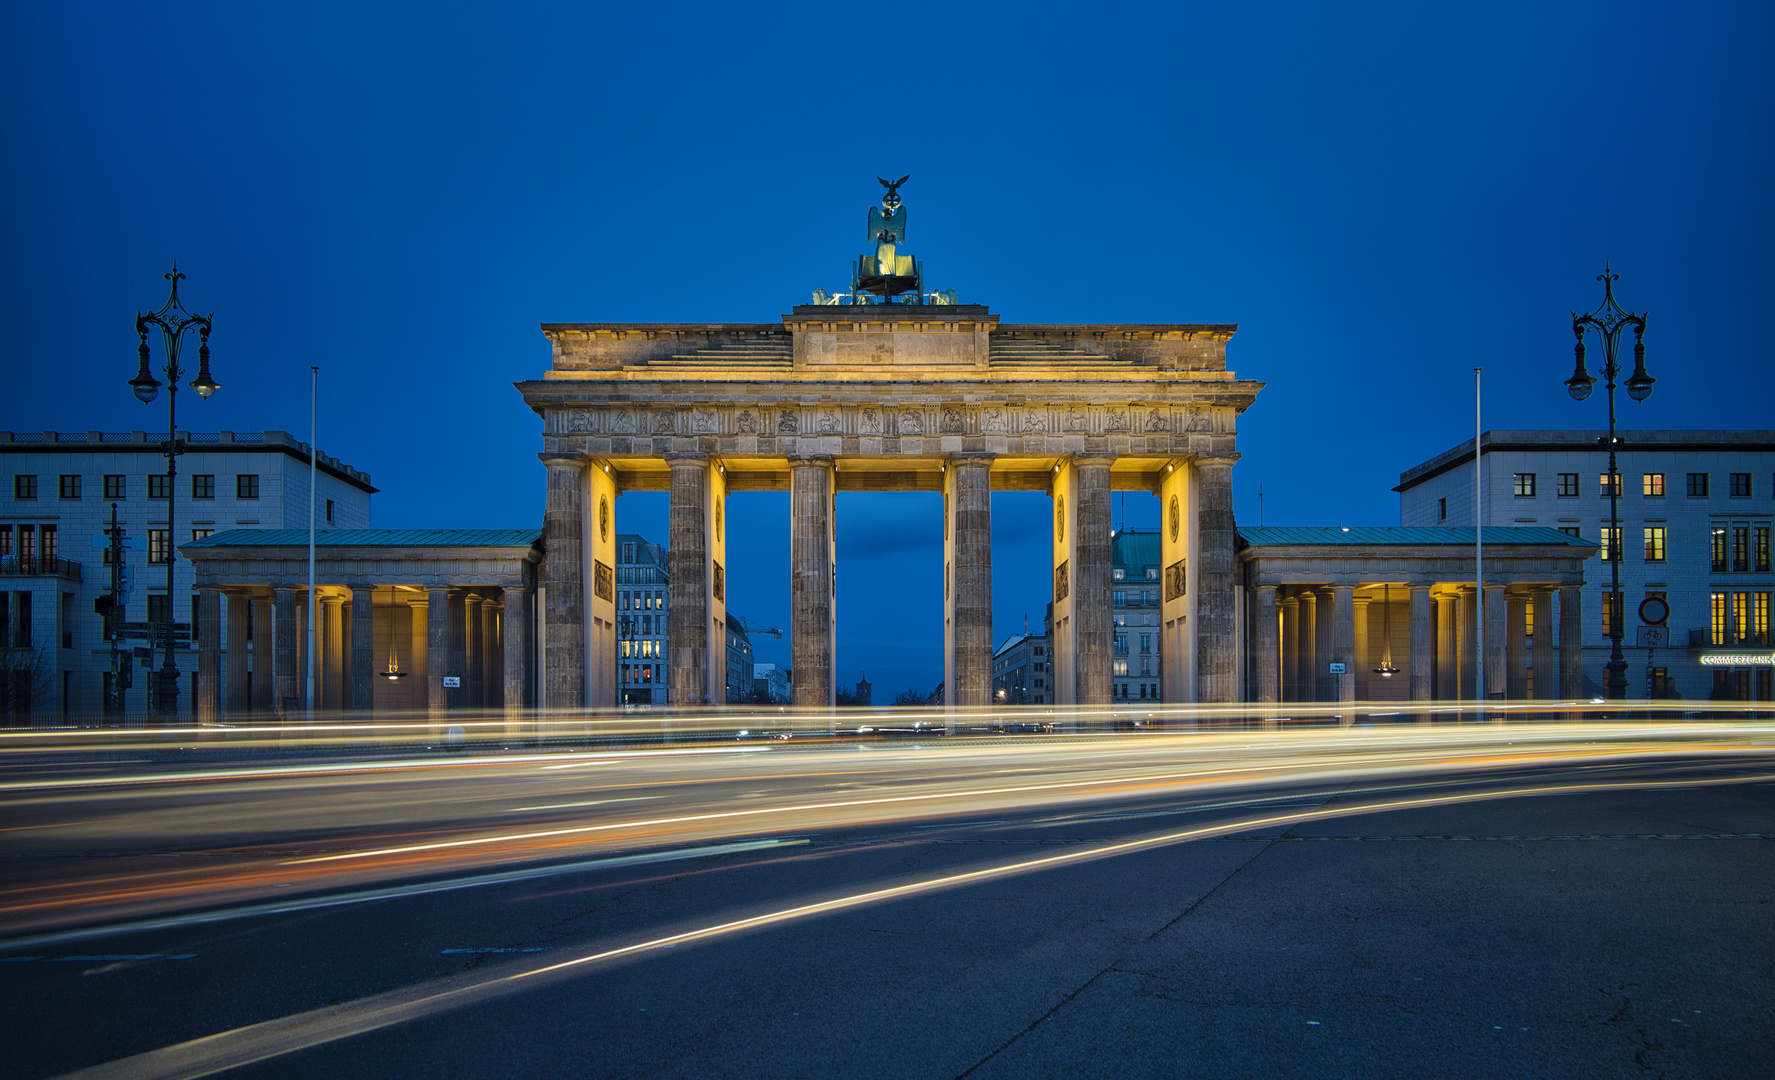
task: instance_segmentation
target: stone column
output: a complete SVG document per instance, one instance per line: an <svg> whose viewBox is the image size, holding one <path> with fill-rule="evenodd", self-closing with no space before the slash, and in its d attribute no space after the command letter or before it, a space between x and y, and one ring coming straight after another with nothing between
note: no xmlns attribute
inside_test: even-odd
<svg viewBox="0 0 1775 1080"><path fill-rule="evenodd" d="M370 711L373 707L373 681L376 676L374 653L374 622L373 589L368 586L352 586L351 591L351 647L350 651L349 702L350 708L356 711ZM390 650L394 651L394 609L391 607Z"/></svg>
<svg viewBox="0 0 1775 1080"><path fill-rule="evenodd" d="M427 687L426 704L431 724L442 724L448 711L448 699L443 684L449 665L451 618L451 599L447 588L430 588L428 592L426 628L426 683Z"/></svg>
<svg viewBox="0 0 1775 1080"><path fill-rule="evenodd" d="M501 623L503 646L503 702L508 721L518 719L526 706L526 679L529 625L529 597L525 588L509 588L505 589Z"/></svg>
<svg viewBox="0 0 1775 1080"><path fill-rule="evenodd" d="M1296 674L1298 702L1315 702L1319 700L1318 670L1319 622L1318 608L1320 598L1310 590L1300 593L1300 620Z"/></svg>
<svg viewBox="0 0 1775 1080"><path fill-rule="evenodd" d="M346 704L344 602L341 596L324 596L321 600L325 645L323 656L322 702L325 709L330 712L342 711Z"/></svg>
<svg viewBox="0 0 1775 1080"><path fill-rule="evenodd" d="M1422 702L1433 700L1433 665L1432 642L1433 638L1432 601L1429 585L1413 584L1409 586L1409 644L1408 675L1410 682L1410 700Z"/></svg>
<svg viewBox="0 0 1775 1080"><path fill-rule="evenodd" d="M1298 684L1300 609L1299 597L1289 596L1280 601L1281 619L1280 701L1299 701Z"/></svg>
<svg viewBox="0 0 1775 1080"><path fill-rule="evenodd" d="M1560 671L1559 696L1562 700L1573 701L1583 700L1583 625L1581 587L1571 586L1559 588L1559 667Z"/></svg>
<svg viewBox="0 0 1775 1080"><path fill-rule="evenodd" d="M1353 587L1337 586L1332 589L1332 637L1330 662L1339 662L1345 664L1345 673L1331 676L1328 669L1328 681L1336 700L1341 703L1349 703L1355 700L1355 629ZM1352 719L1346 714L1345 723Z"/></svg>
<svg viewBox="0 0 1775 1080"><path fill-rule="evenodd" d="M451 711L460 711L468 706L468 688L472 682L467 673L467 634L466 611L468 600L467 593L452 588L448 593L448 644L447 667L443 675L457 677L458 687L445 689L445 699Z"/></svg>
<svg viewBox="0 0 1775 1080"><path fill-rule="evenodd" d="M1076 509L1072 518L1076 536L1071 590L1075 601L1073 609L1077 655L1075 675L1079 705L1106 705L1112 702L1113 616L1111 601L1113 563L1111 533L1112 520L1110 467L1114 459L1107 457L1077 457L1072 461L1076 474Z"/></svg>
<svg viewBox="0 0 1775 1080"><path fill-rule="evenodd" d="M548 474L543 536L546 555L544 567L546 598L544 617L547 655L542 705L546 709L577 710L585 703L584 542L583 509L581 494L583 465L578 457L542 457ZM434 676L442 676L440 657ZM434 607L441 609L437 595L433 595Z"/></svg>
<svg viewBox="0 0 1775 1080"><path fill-rule="evenodd" d="M1509 691L1506 662L1509 625L1505 592L1503 586L1487 585L1485 589L1485 678L1487 699L1504 697Z"/></svg>
<svg viewBox="0 0 1775 1080"><path fill-rule="evenodd" d="M1337 607L1335 588L1323 588L1319 592L1315 610L1315 669L1313 675L1315 690L1314 701L1327 702L1338 700L1338 687L1336 679L1329 673L1329 664L1337 659L1337 637L1335 627Z"/></svg>
<svg viewBox="0 0 1775 1080"><path fill-rule="evenodd" d="M271 711L280 707L276 694L274 677L275 663L274 599L256 598L252 601L253 637L252 708L262 711Z"/></svg>
<svg viewBox="0 0 1775 1080"><path fill-rule="evenodd" d="M429 708L430 696L429 630L430 616L429 592L419 592L409 602L409 636L408 669L411 673L409 680L408 703L409 719Z"/></svg>
<svg viewBox="0 0 1775 1080"><path fill-rule="evenodd" d="M1460 697L1464 700L1473 700L1477 692L1478 652L1478 606L1475 586L1462 586L1460 592L1461 626L1461 641L1459 649L1460 673Z"/></svg>
<svg viewBox="0 0 1775 1080"><path fill-rule="evenodd" d="M1437 675L1436 700L1451 701L1460 697L1459 671L1459 641L1460 637L1459 608L1456 597L1442 596L1434 599L1437 610Z"/></svg>
<svg viewBox="0 0 1775 1080"><path fill-rule="evenodd" d="M248 662L249 643L248 634L251 617L251 602L245 597L229 595L226 602L225 705L225 714L244 717L252 710L251 686Z"/></svg>
<svg viewBox="0 0 1775 1080"><path fill-rule="evenodd" d="M794 705L830 708L835 704L834 668L835 664L835 534L834 471L831 457L794 455L789 458L791 469L791 570L793 697Z"/></svg>
<svg viewBox="0 0 1775 1080"><path fill-rule="evenodd" d="M462 611L461 636L462 640L460 669L456 673L461 676L462 684L455 702L472 712L478 710L481 704L482 681L480 672L482 657L481 616L482 598L473 594L463 594L461 599Z"/></svg>
<svg viewBox="0 0 1775 1080"><path fill-rule="evenodd" d="M294 718L293 711L300 706L297 642L297 591L290 588L277 588L275 592L272 619L271 649L272 665L273 707L282 719L287 721Z"/></svg>
<svg viewBox="0 0 1775 1080"><path fill-rule="evenodd" d="M1509 700L1520 701L1528 699L1528 595L1518 595L1507 598L1508 612L1508 632L1506 646L1506 689Z"/></svg>
<svg viewBox="0 0 1775 1080"><path fill-rule="evenodd" d="M1189 458L1177 458L1165 464L1158 492L1160 499L1160 568L1161 596L1159 647L1162 700L1169 704L1195 703L1199 690L1196 603L1200 588L1192 579L1192 571L1199 570L1198 474L1191 467Z"/></svg>
<svg viewBox="0 0 1775 1080"><path fill-rule="evenodd" d="M1552 700L1557 696L1558 677L1554 646L1555 634L1553 615L1553 590L1544 587L1535 589L1532 595L1533 613L1532 655L1533 663L1533 698L1540 700Z"/></svg>
<svg viewBox="0 0 1775 1080"><path fill-rule="evenodd" d="M667 614L667 641L669 701L675 707L709 704L710 666L710 574L707 476L710 466L706 454L672 453L665 455L671 470L668 555L670 581Z"/></svg>
<svg viewBox="0 0 1775 1080"><path fill-rule="evenodd" d="M503 693L497 678L497 669L501 652L498 642L498 603L490 598L482 598L480 626L481 662L479 670L481 690L479 704L482 709L490 711L497 705L503 705Z"/></svg>
<svg viewBox="0 0 1775 1080"><path fill-rule="evenodd" d="M195 720L200 724L218 722L220 709L221 652L221 595L219 589L201 586L197 591L198 600L197 623L193 630L198 640L198 673L196 699L194 703Z"/></svg>
<svg viewBox="0 0 1775 1080"><path fill-rule="evenodd" d="M1234 603L1236 533L1233 512L1231 470L1238 454L1215 458L1197 458L1193 466L1198 482L1197 532L1198 536L1196 618L1198 702L1225 703L1237 700L1236 646L1236 619Z"/></svg>
<svg viewBox="0 0 1775 1080"><path fill-rule="evenodd" d="M1369 640L1370 634L1369 613L1370 599L1356 596L1352 602L1354 606L1354 650L1350 671L1353 676L1355 687L1355 700L1369 700L1371 695L1369 686L1371 649ZM1380 655L1385 657L1387 643L1383 643Z"/></svg>
<svg viewBox="0 0 1775 1080"><path fill-rule="evenodd" d="M953 455L949 460L944 475L946 700L950 709L982 710L992 704L992 657L991 500L990 455Z"/></svg>
<svg viewBox="0 0 1775 1080"><path fill-rule="evenodd" d="M1254 642L1257 700L1265 705L1281 701L1281 683L1282 661L1279 637L1279 616L1277 608L1277 590L1275 586L1257 586L1255 590Z"/></svg>

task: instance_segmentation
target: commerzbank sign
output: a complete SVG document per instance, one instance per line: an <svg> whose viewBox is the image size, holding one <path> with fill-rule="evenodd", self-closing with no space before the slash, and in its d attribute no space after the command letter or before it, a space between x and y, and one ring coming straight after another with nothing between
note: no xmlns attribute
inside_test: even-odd
<svg viewBox="0 0 1775 1080"><path fill-rule="evenodd" d="M1699 663L1704 666L1724 666L1728 667L1751 666L1775 666L1775 652L1711 652L1702 654L1699 658Z"/></svg>

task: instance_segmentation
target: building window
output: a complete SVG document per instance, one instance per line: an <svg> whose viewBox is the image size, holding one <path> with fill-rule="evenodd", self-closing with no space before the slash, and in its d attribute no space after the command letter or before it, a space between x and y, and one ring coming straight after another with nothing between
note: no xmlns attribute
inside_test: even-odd
<svg viewBox="0 0 1775 1080"><path fill-rule="evenodd" d="M1126 659L1118 659L1112 661L1112 672L1115 677L1125 677L1128 673L1128 663Z"/></svg>
<svg viewBox="0 0 1775 1080"><path fill-rule="evenodd" d="M1113 606L1120 607L1126 606L1127 600L1127 592L1119 589L1113 592Z"/></svg>
<svg viewBox="0 0 1775 1080"><path fill-rule="evenodd" d="M328 499L325 502L325 522L329 524L334 524L334 513L335 505L334 500Z"/></svg>
<svg viewBox="0 0 1775 1080"><path fill-rule="evenodd" d="M1770 645L1771 592L1760 591L1753 594L1751 620L1752 644Z"/></svg>
<svg viewBox="0 0 1775 1080"><path fill-rule="evenodd" d="M259 476L255 474L241 474L236 477L237 483L236 499L244 500L255 500L259 498Z"/></svg>
<svg viewBox="0 0 1775 1080"><path fill-rule="evenodd" d="M1726 593L1716 591L1710 593L1710 644L1716 646L1726 645Z"/></svg>
<svg viewBox="0 0 1775 1080"><path fill-rule="evenodd" d="M35 500L37 496L37 477L33 475L14 475L14 499L19 500Z"/></svg>
<svg viewBox="0 0 1775 1080"><path fill-rule="evenodd" d="M164 594L150 594L147 598L147 621L151 624L157 624L171 621L171 607L168 596Z"/></svg>
<svg viewBox="0 0 1775 1080"><path fill-rule="evenodd" d="M1146 576L1149 581L1157 581L1159 578L1159 571L1157 567L1149 567L1146 571Z"/></svg>
<svg viewBox="0 0 1775 1080"><path fill-rule="evenodd" d="M1513 494L1518 497L1534 497L1536 493L1536 473L1515 473L1513 483Z"/></svg>
<svg viewBox="0 0 1775 1080"><path fill-rule="evenodd" d="M1706 498L1709 494L1709 473L1687 473L1687 496L1693 498Z"/></svg>
<svg viewBox="0 0 1775 1080"><path fill-rule="evenodd" d="M104 498L108 500L120 500L126 498L126 479L124 475L106 474L103 479L104 489Z"/></svg>
<svg viewBox="0 0 1775 1080"><path fill-rule="evenodd" d="M63 500L78 500L82 498L81 487L82 477L78 475L60 475L59 480L59 498Z"/></svg>
<svg viewBox="0 0 1775 1080"><path fill-rule="evenodd" d="M1666 558L1666 528L1662 526L1649 526L1644 528L1644 559L1648 562L1664 562Z"/></svg>
<svg viewBox="0 0 1775 1080"><path fill-rule="evenodd" d="M214 475L197 474L192 476L192 486L191 497L195 500L211 500L215 498L215 479Z"/></svg>
<svg viewBox="0 0 1775 1080"><path fill-rule="evenodd" d="M1600 494L1607 497L1612 493L1618 497L1621 493L1621 476L1617 473L1612 476L1608 473L1600 474Z"/></svg>
<svg viewBox="0 0 1775 1080"><path fill-rule="evenodd" d="M1729 496L1733 498L1749 498L1752 494L1751 473L1730 473L1729 478Z"/></svg>
<svg viewBox="0 0 1775 1080"><path fill-rule="evenodd" d="M170 498L171 486L171 477L163 474L148 475L148 498L162 500Z"/></svg>
<svg viewBox="0 0 1775 1080"><path fill-rule="evenodd" d="M1149 653L1151 650L1151 634L1140 634L1140 649L1141 653Z"/></svg>
<svg viewBox="0 0 1775 1080"><path fill-rule="evenodd" d="M1729 621L1730 638L1727 644L1740 645L1748 643L1750 627L1750 594L1746 592L1733 592L1730 598Z"/></svg>
<svg viewBox="0 0 1775 1080"><path fill-rule="evenodd" d="M1144 677L1152 675L1151 666L1151 656L1141 656L1141 667L1140 674ZM1144 694L1144 686L1143 688L1143 696Z"/></svg>
<svg viewBox="0 0 1775 1080"><path fill-rule="evenodd" d="M1581 538L1581 527L1577 526L1559 526L1560 531L1572 536Z"/></svg>
<svg viewBox="0 0 1775 1080"><path fill-rule="evenodd" d="M58 556L58 530L56 525L50 524L45 524L38 527L40 542L40 554L46 565L53 567L55 561Z"/></svg>
<svg viewBox="0 0 1775 1080"><path fill-rule="evenodd" d="M1738 572L1748 572L1750 567L1749 544L1749 530L1747 526L1737 525L1732 528L1732 570Z"/></svg>
<svg viewBox="0 0 1775 1080"><path fill-rule="evenodd" d="M1577 497L1580 493L1580 476L1576 473L1558 473L1558 479L1557 496L1562 497Z"/></svg>
<svg viewBox="0 0 1775 1080"><path fill-rule="evenodd" d="M1605 636L1613 637L1621 623L1623 593L1606 590L1603 594L1602 617L1603 632Z"/></svg>
<svg viewBox="0 0 1775 1080"><path fill-rule="evenodd" d="M1663 497L1665 493L1665 473L1644 473L1642 484L1642 494L1646 497Z"/></svg>
<svg viewBox="0 0 1775 1080"><path fill-rule="evenodd" d="M148 545L148 564L163 564L170 561L170 529L151 529L147 529Z"/></svg>
<svg viewBox="0 0 1775 1080"><path fill-rule="evenodd" d="M213 535L215 530L212 528L193 528L191 531L191 540L200 540Z"/></svg>
<svg viewBox="0 0 1775 1080"><path fill-rule="evenodd" d="M1618 527L1601 527L1599 531L1601 549L1600 556L1603 561L1608 561L1616 558L1621 546L1622 529Z"/></svg>
<svg viewBox="0 0 1775 1080"><path fill-rule="evenodd" d="M1757 572L1769 572L1771 568L1771 527L1767 525L1756 525L1754 531L1753 556L1753 569Z"/></svg>
<svg viewBox="0 0 1775 1080"><path fill-rule="evenodd" d="M1719 526L1712 526L1710 536L1711 570L1715 572L1725 572L1727 568L1727 552L1726 529Z"/></svg>
<svg viewBox="0 0 1775 1080"><path fill-rule="evenodd" d="M1444 497L1438 499L1438 521L1447 521L1447 499Z"/></svg>

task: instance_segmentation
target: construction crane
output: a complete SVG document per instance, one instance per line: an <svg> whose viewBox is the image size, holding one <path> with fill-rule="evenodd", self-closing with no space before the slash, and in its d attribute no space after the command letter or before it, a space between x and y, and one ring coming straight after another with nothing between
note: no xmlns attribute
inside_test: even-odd
<svg viewBox="0 0 1775 1080"><path fill-rule="evenodd" d="M764 629L753 629L748 626L743 616L739 616L742 628L749 636L754 635L769 635L781 640L783 636L782 630L776 628Z"/></svg>

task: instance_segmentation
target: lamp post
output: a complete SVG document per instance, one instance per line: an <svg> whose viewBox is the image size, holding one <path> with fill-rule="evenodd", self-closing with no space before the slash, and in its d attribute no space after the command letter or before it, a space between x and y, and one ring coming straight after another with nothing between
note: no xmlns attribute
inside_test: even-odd
<svg viewBox="0 0 1775 1080"><path fill-rule="evenodd" d="M1579 402L1589 397L1596 381L1585 368L1585 335L1592 330L1599 334L1604 350L1603 376L1608 398L1608 428L1610 517L1606 528L1613 530L1612 544L1607 545L1610 557L1612 616L1607 634L1611 640L1611 657L1607 666L1606 697L1613 701L1627 698L1627 662L1623 653L1624 615L1621 602L1620 567L1624 545L1618 510L1621 487L1618 459L1619 441L1616 434L1615 391L1620 370L1618 356L1621 332L1630 326L1635 333L1634 354L1635 370L1624 384L1631 398L1641 402L1650 396L1655 380L1645 372L1643 335L1646 327L1646 313L1632 313L1622 309L1612 295L1612 283L1619 279L1605 262L1605 273L1597 278L1605 284L1605 296L1601 305L1590 314L1573 314L1576 366L1573 374L1566 382L1570 395Z"/></svg>
<svg viewBox="0 0 1775 1080"><path fill-rule="evenodd" d="M179 364L179 354L186 333L195 329L199 338L199 373L188 385L202 398L207 398L220 387L210 376L208 339L211 329L211 316L194 315L184 309L177 295L178 281L185 277L175 266L163 277L171 283L169 298L157 311L137 315L139 371L129 382L136 397L146 405L154 401L162 384L150 373L149 327L157 327L162 333L165 361L161 369L168 381L168 422L165 448L167 495L167 541L163 553L167 568L167 601L157 634L165 652L160 670L152 674L154 711L168 724L176 717L179 673L174 656L174 578L177 554L174 522L176 458L183 451L176 437L176 396L179 380L184 373Z"/></svg>

